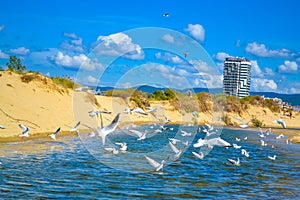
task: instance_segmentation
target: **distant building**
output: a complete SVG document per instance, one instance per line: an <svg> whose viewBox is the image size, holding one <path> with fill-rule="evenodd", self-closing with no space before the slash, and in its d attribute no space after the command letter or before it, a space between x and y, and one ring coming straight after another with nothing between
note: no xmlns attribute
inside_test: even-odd
<svg viewBox="0 0 300 200"><path fill-rule="evenodd" d="M250 95L250 81L251 73L250 75L251 67L251 63L249 59L243 58L241 58L229 57L225 59L224 64L223 89L223 93L227 95L228 96L235 96L240 98L245 97Z"/></svg>

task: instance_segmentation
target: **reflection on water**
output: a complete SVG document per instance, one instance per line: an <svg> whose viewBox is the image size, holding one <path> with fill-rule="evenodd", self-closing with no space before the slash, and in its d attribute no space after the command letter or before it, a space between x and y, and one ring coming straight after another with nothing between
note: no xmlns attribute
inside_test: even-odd
<svg viewBox="0 0 300 200"><path fill-rule="evenodd" d="M191 145L178 161L170 162L164 168L163 173L152 172L146 173L136 173L126 172L134 168L146 172L152 169L143 157L146 153L159 160L173 152L168 149L168 138L176 136L179 126L170 125L175 129L156 134L142 142L131 136L124 134L116 134L109 137L109 142L126 141L128 145L128 153L113 155L108 153L102 154L103 150L99 138L89 138L83 134L79 137L70 136L62 138L58 137L59 142L54 142L47 139L42 139L13 143L0 143L0 170L1 174L0 185L0 196L5 199L26 198L64 198L68 197L85 198L174 198L199 198L203 197L214 198L261 198L298 199L300 191L299 182L300 160L299 156L300 150L299 145L287 144L276 139L273 134L264 139L268 145L262 148L259 137L255 131L223 129L222 138L231 143L236 143L249 152L250 158L242 157L240 149L215 147L203 160L197 159L190 153L195 150ZM226 158L241 158L241 167L228 165ZM277 159L273 161L267 158L277 154ZM194 139L194 142L204 134L199 133ZM192 131L194 127L185 127L187 131ZM125 170L118 170L109 166L120 168L123 166ZM236 142L236 137L241 138L240 142ZM248 136L248 140L243 140L244 136ZM144 125L143 129L150 129Z"/></svg>

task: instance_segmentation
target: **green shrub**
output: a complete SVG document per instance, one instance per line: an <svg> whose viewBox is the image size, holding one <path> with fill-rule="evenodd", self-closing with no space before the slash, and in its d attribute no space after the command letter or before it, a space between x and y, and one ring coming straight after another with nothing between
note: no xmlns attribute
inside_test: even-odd
<svg viewBox="0 0 300 200"><path fill-rule="evenodd" d="M264 126L263 121L261 121L257 119L253 119L252 122L252 124L256 127L260 127Z"/></svg>
<svg viewBox="0 0 300 200"><path fill-rule="evenodd" d="M60 77L51 77L52 81L56 84L63 86L63 87L72 89L78 87L78 85L74 82L68 79Z"/></svg>

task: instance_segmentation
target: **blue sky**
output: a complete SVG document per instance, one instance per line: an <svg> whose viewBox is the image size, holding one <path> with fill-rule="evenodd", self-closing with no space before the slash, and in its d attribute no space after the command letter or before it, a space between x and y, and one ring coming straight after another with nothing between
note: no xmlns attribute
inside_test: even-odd
<svg viewBox="0 0 300 200"><path fill-rule="evenodd" d="M13 0L0 3L0 66L4 67L10 55L18 55L28 70L39 71L44 74L52 76L68 75L85 84L95 85L128 87L144 83L180 88L185 87L222 87L222 77L223 61L226 56L246 57L252 61L252 68L251 91L270 91L282 93L300 93L300 43L299 2L295 0L275 1L268 0L262 1L191 1L167 0L137 1L94 1L90 0L82 1L48 1L30 0L18 1ZM154 27L146 32L135 29L144 27ZM151 44L147 43L153 36L157 37ZM184 57L184 51L188 51L187 58ZM201 45L204 49L194 44L196 42ZM163 13L168 13L169 17L164 17ZM210 58L207 58L206 51ZM152 46L153 48L143 48Z"/></svg>

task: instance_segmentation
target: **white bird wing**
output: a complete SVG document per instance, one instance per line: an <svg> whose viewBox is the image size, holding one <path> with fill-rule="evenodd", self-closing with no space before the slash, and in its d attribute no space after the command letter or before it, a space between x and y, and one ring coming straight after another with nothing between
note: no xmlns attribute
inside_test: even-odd
<svg viewBox="0 0 300 200"><path fill-rule="evenodd" d="M76 125L74 127L75 129L79 126L81 122L79 120Z"/></svg>
<svg viewBox="0 0 300 200"><path fill-rule="evenodd" d="M23 132L27 130L27 126L26 128L23 124L19 123L19 127L23 130L21 131Z"/></svg>
<svg viewBox="0 0 300 200"><path fill-rule="evenodd" d="M138 107L134 108L132 111L133 113L137 113L145 115L148 115L144 110Z"/></svg>
<svg viewBox="0 0 300 200"><path fill-rule="evenodd" d="M139 137L142 137L143 134L145 134L137 130L129 130L129 132L133 133Z"/></svg>
<svg viewBox="0 0 300 200"><path fill-rule="evenodd" d="M101 129L101 133L102 132L106 135L114 131L116 128L118 124L120 116L120 113L118 113L111 123L105 127Z"/></svg>
<svg viewBox="0 0 300 200"><path fill-rule="evenodd" d="M214 138L210 140L208 140L208 143L213 146L216 145L223 147L227 147L232 145L231 144L224 140L219 137L218 138Z"/></svg>
<svg viewBox="0 0 300 200"><path fill-rule="evenodd" d="M239 121L244 124L246 123L240 118L235 116L233 116L233 117L233 118Z"/></svg>
<svg viewBox="0 0 300 200"><path fill-rule="evenodd" d="M114 144L121 146L121 147L125 145L124 144L119 142L117 142Z"/></svg>
<svg viewBox="0 0 300 200"><path fill-rule="evenodd" d="M177 147L171 142L169 140L169 145L171 148L176 154L180 152L179 151Z"/></svg>
<svg viewBox="0 0 300 200"><path fill-rule="evenodd" d="M232 159L228 158L227 160L232 164L236 164L238 162Z"/></svg>
<svg viewBox="0 0 300 200"><path fill-rule="evenodd" d="M150 165L151 165L156 168L158 168L160 165L161 164L157 162L151 158L145 155L144 157L146 158Z"/></svg>

